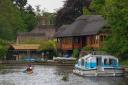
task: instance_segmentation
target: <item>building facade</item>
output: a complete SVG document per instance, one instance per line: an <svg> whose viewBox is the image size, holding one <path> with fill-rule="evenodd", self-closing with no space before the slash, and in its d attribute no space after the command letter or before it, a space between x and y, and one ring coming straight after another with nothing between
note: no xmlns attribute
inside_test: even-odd
<svg viewBox="0 0 128 85"><path fill-rule="evenodd" d="M20 43L18 44L22 43L21 44L24 43L27 41L36 40L34 41L39 40L37 41L42 40L47 40L52 39L55 33L55 28L53 24L51 23L49 23L48 18L43 16L42 15L39 19L38 25L31 31L30 32L26 32L18 33L17 36L17 41L16 39L17 43Z"/></svg>
<svg viewBox="0 0 128 85"><path fill-rule="evenodd" d="M57 39L57 46L58 50L60 50L64 52L69 52L70 54L73 50L74 49L79 49L79 50L83 48L84 47L88 47L94 49L94 48L96 49L102 47L102 44L104 40L107 35L107 29L110 27L108 27L106 22L102 16L98 15L93 15L87 16L83 15L79 17L71 24L69 25L64 25L61 27L59 29L56 33L55 36Z"/></svg>
<svg viewBox="0 0 128 85"><path fill-rule="evenodd" d="M41 51L39 51L39 49L40 45L38 44L11 44L8 49L6 60L18 60L16 61L23 60L29 58L30 58L33 59L31 58L36 59L41 59L42 58Z"/></svg>

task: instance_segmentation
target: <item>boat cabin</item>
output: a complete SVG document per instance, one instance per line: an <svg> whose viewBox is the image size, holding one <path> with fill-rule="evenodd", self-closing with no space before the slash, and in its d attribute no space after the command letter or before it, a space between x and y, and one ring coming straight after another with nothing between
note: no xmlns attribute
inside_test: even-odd
<svg viewBox="0 0 128 85"><path fill-rule="evenodd" d="M86 70L85 69L91 70L93 69L97 69L101 67L105 69L106 68L111 68L109 69L114 68L115 68L119 66L118 58L115 57L110 55L95 55L89 54L79 59L77 64L74 66L77 68Z"/></svg>

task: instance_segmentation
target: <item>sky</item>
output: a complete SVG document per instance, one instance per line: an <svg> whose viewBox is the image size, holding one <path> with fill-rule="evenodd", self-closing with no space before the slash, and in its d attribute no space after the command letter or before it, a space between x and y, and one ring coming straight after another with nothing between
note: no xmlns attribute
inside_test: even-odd
<svg viewBox="0 0 128 85"><path fill-rule="evenodd" d="M66 0L28 0L28 4L29 4L35 9L37 5L40 5L40 9L43 10L53 13L51 12L54 12L58 9L62 7L64 3L65 2L62 2Z"/></svg>

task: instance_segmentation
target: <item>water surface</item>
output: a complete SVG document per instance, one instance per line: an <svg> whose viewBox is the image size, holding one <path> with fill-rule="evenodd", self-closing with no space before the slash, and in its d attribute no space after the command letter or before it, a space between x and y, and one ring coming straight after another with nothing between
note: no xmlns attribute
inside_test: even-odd
<svg viewBox="0 0 128 85"><path fill-rule="evenodd" d="M78 76L73 74L72 71L73 68L71 67L49 66L43 66L37 65L35 66L34 67L34 73L32 74L27 74L23 72L25 70L25 66L14 66L12 67L11 65L10 69L4 69L0 70L0 85L128 85L127 79L126 79L122 77L84 77ZM68 81L65 81L61 79L66 75L67 75L67 77Z"/></svg>

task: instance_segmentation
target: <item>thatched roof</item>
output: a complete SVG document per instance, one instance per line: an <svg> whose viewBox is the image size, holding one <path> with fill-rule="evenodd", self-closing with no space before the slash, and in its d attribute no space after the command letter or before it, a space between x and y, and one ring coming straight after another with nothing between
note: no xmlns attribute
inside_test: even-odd
<svg viewBox="0 0 128 85"><path fill-rule="evenodd" d="M12 44L10 47L16 50L38 50L40 46L39 44Z"/></svg>
<svg viewBox="0 0 128 85"><path fill-rule="evenodd" d="M87 16L83 15L79 17L78 17L73 23L65 28L66 29L62 31L58 33L58 31L55 36L58 37L74 36L91 35L97 34L104 26L105 28L106 23L103 17L99 15L91 15Z"/></svg>
<svg viewBox="0 0 128 85"><path fill-rule="evenodd" d="M55 34L55 38L57 36L62 36L61 33L62 35L62 31L63 33L65 29L66 31L66 28L70 25L62 25L57 31Z"/></svg>

